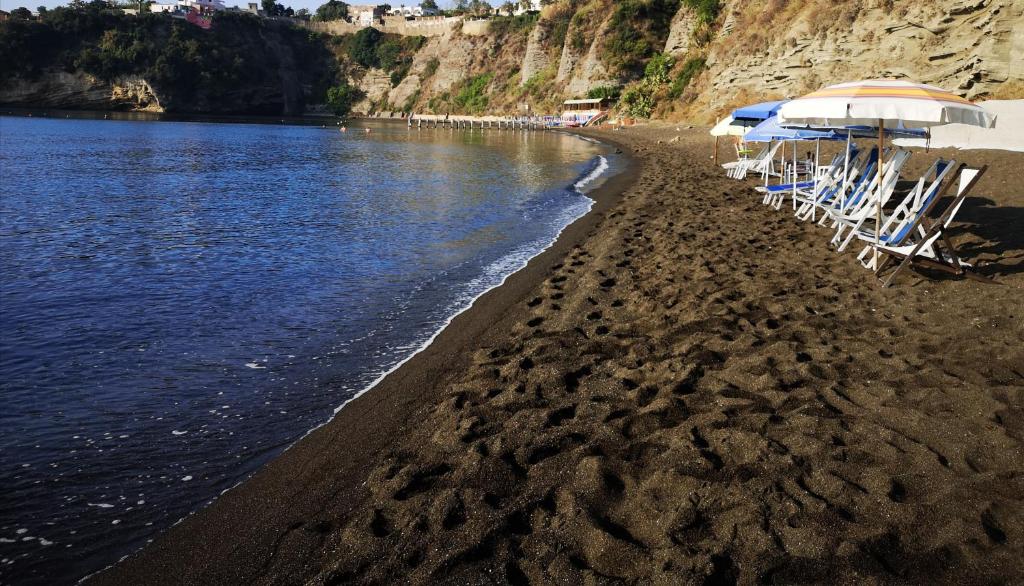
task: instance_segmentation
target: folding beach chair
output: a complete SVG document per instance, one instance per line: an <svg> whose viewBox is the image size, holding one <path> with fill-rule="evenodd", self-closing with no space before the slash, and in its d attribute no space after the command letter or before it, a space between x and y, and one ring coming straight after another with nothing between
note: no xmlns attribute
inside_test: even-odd
<svg viewBox="0 0 1024 586"><path fill-rule="evenodd" d="M889 160L883 165L883 177L880 187L877 176L870 182L864 192L860 195L841 212L829 211L829 215L836 232L831 241L837 252L843 252L853 239L855 233L853 229L874 213L879 200L883 207L892 196L899 179L900 172L910 156L910 152L903 150L897 150Z"/></svg>
<svg viewBox="0 0 1024 586"><path fill-rule="evenodd" d="M731 178L736 178L734 172L738 169L746 166L767 156L769 146L765 145L759 153L753 157L749 156L753 151L745 147L741 149L740 145L736 144L736 150L738 159L736 161L724 163L720 166L727 170L727 175Z"/></svg>
<svg viewBox="0 0 1024 586"><path fill-rule="evenodd" d="M883 222L877 238L881 244L894 244L901 243L911 235L912 227L916 220L930 208L933 201L941 196L939 192L941 186L946 178L956 166L956 162L937 159L923 174L913 189L909 191L902 201L897 204L888 216L883 210ZM876 257L873 253L876 236L875 229L875 217L869 214L853 228L851 235L868 244L857 257L867 269L874 270ZM950 181L943 190L943 195L949 187Z"/></svg>
<svg viewBox="0 0 1024 586"><path fill-rule="evenodd" d="M941 196L934 198L927 208L910 227L907 237L917 232L920 236L916 243L910 245L905 239L898 243L879 246L879 252L888 255L879 266L878 273L884 270L890 259L902 259L899 265L883 282L883 287L889 287L897 275L910 264L916 264L987 282L992 280L974 272L969 264L962 262L958 253L947 231L967 197L988 169L987 165L977 168L970 168L965 165L959 169L960 176L957 196L947 207L941 216L933 221L927 217L930 210L940 200ZM940 246L940 242L944 245L945 251ZM943 192L947 191L951 181Z"/></svg>
<svg viewBox="0 0 1024 586"><path fill-rule="evenodd" d="M803 220L812 215L814 207L819 203L834 198L845 181L844 172L848 169L855 169L860 156L855 148L851 152L851 162L846 163L846 153L840 153L835 156L830 165L823 167L818 173L818 177L816 181L803 182L796 185L795 203L798 207L795 211L796 218ZM775 193L777 198L774 202L776 209L780 209L782 201L786 194L776 189ZM791 188L789 195L794 191Z"/></svg>

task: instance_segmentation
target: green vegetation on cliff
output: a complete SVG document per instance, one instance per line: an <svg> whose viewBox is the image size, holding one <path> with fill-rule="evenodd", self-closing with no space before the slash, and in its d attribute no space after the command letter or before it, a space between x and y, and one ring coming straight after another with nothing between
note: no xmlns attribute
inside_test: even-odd
<svg viewBox="0 0 1024 586"><path fill-rule="evenodd" d="M323 103L327 89L336 83L337 65L320 36L284 23L244 14L227 12L215 14L212 30L205 30L165 14L123 15L98 1L78 8L57 8L46 12L38 21L11 20L0 24L0 80L35 79L49 70L81 71L110 82L125 76L137 76L149 82L166 111L247 113L248 114L301 114L306 103Z"/></svg>
<svg viewBox="0 0 1024 586"><path fill-rule="evenodd" d="M332 38L331 43L335 47L337 58L350 70L355 66L363 68L375 68L382 69L390 73L392 86L397 86L407 74L417 51L422 47L426 40L423 36L405 36L383 33L373 28L365 28L354 34Z"/></svg>
<svg viewBox="0 0 1024 586"><path fill-rule="evenodd" d="M644 67L646 60L653 56L665 43L673 17L679 8L680 0L621 0L615 3L615 8L609 23L608 35L605 41L602 58L611 70L619 73L626 77L637 77Z"/></svg>

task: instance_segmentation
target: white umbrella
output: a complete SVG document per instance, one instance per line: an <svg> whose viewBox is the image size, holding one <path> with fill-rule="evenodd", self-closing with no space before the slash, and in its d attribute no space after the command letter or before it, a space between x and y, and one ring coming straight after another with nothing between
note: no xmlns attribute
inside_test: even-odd
<svg viewBox="0 0 1024 586"><path fill-rule="evenodd" d="M734 124L734 118L730 115L721 120L710 130L710 134L715 137L714 162L717 166L718 148L718 143L719 137L726 136L737 136L742 137L750 128L739 124Z"/></svg>
<svg viewBox="0 0 1024 586"><path fill-rule="evenodd" d="M885 126L899 124L912 128L926 128L954 123L990 128L995 125L995 117L983 108L957 95L937 87L898 80L867 80L830 86L789 102L782 106L778 114L781 124L805 124L827 127L839 127L851 125L877 126L879 143L878 188L882 188L883 168L882 151ZM876 206L875 266L878 266L877 258L881 224L881 196Z"/></svg>
<svg viewBox="0 0 1024 586"><path fill-rule="evenodd" d="M734 124L734 120L732 116L727 116L720 121L710 130L710 134L717 137L726 136L743 136L751 129L749 127L737 124Z"/></svg>

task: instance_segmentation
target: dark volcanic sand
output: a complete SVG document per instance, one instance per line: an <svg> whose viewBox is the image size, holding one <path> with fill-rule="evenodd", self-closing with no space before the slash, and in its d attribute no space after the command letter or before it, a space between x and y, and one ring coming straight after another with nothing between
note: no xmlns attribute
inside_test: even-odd
<svg viewBox="0 0 1024 586"><path fill-rule="evenodd" d="M600 134L635 152L636 168L604 189L594 212L569 228L557 244L455 321L432 346L245 483L118 566L92 579L94 584L185 583L548 583L909 582L1024 582L1024 185L1019 181L1024 155L995 152L954 153L961 160L994 166L962 213L956 236L966 256L1000 285L906 272L892 289L882 290L849 252L838 256L827 247L828 231L764 207L747 184L731 181L707 161L711 143L702 130L678 132L669 126ZM938 155L918 152L913 160L917 172Z"/></svg>

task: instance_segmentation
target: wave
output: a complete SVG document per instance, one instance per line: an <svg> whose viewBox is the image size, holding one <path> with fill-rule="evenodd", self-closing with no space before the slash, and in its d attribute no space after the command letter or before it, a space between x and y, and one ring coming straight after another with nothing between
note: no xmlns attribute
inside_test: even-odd
<svg viewBox="0 0 1024 586"><path fill-rule="evenodd" d="M402 359L380 372L371 383L349 397L333 410L333 415L326 420L310 429L299 438L285 447L281 452L286 452L307 436L330 423L339 412L351 402L373 389L382 381L432 344L437 337L460 315L472 307L479 298L502 285L513 275L526 267L531 260L553 246L567 227L591 211L595 201L586 195L585 188L607 172L611 168L608 159L599 154L569 189L583 196L579 201L565 207L562 212L551 218L551 224L558 227L553 236L532 241L522 245L484 266L481 274L464 285L463 291L450 306L451 310L430 336L418 344L414 341L406 346L411 351ZM221 491L219 495L208 500L200 507L174 522L171 526L176 526L208 506L226 493L236 488L253 475L251 473ZM80 584L113 565L111 565L78 579ZM127 554L114 563L122 562L133 554ZM577 137L590 142L599 142L588 139Z"/></svg>
<svg viewBox="0 0 1024 586"><path fill-rule="evenodd" d="M578 192L582 193L585 187L603 175L610 168L609 163L607 158L599 155L597 158L597 162L591 171L575 182L573 188Z"/></svg>

